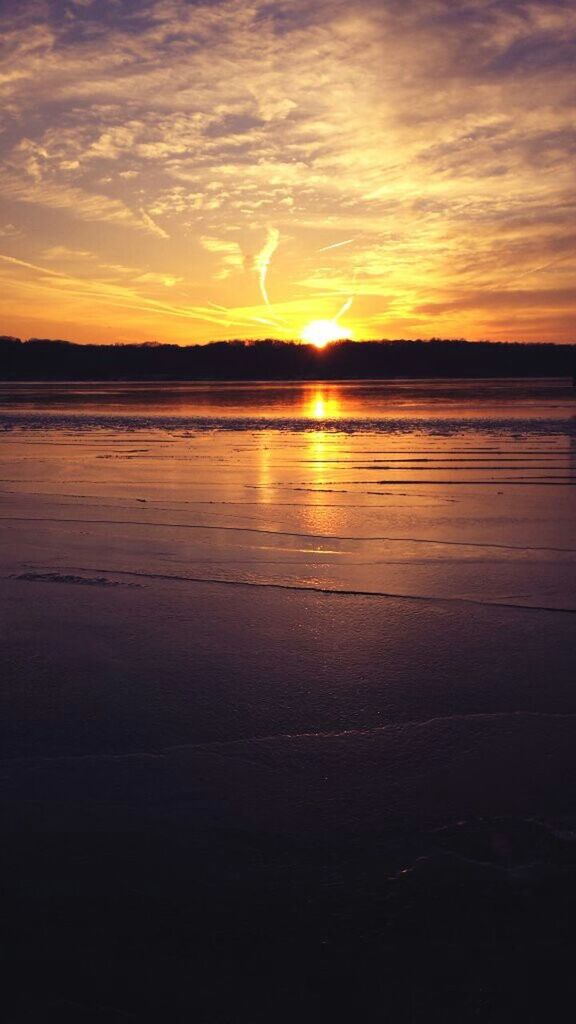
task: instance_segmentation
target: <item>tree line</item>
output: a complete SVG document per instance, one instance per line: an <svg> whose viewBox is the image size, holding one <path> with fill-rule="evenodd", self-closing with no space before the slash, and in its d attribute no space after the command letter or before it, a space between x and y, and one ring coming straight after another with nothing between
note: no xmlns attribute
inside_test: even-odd
<svg viewBox="0 0 576 1024"><path fill-rule="evenodd" d="M404 377L413 378L442 377L552 377L573 376L576 365L576 345L557 345L549 343L494 342L439 339L419 340L390 339L362 342L338 341L321 350L306 344L273 340L253 341L236 340L185 346L152 342L137 344L79 344L61 340L32 338L27 340L0 336L0 380L200 380L363 379Z"/></svg>

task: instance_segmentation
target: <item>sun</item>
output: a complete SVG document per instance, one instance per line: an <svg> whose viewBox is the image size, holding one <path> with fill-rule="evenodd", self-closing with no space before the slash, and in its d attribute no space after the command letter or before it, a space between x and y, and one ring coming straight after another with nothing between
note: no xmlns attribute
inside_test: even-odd
<svg viewBox="0 0 576 1024"><path fill-rule="evenodd" d="M311 322L302 330L301 337L302 340L320 349L326 347L329 343L340 340L349 340L352 334L347 329L343 328L334 320L317 320Z"/></svg>

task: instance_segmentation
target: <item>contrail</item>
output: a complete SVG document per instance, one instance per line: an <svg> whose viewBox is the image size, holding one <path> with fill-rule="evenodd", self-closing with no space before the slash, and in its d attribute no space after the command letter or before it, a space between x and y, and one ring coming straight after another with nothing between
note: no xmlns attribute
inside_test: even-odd
<svg viewBox="0 0 576 1024"><path fill-rule="evenodd" d="M229 307L223 306L210 301L208 304L213 309L236 316L236 320L231 320L230 323L236 322L251 323L257 322L272 326L278 327L282 322L277 318L272 319L259 317L249 316L244 317L240 314L240 320L238 319L238 315Z"/></svg>
<svg viewBox="0 0 576 1024"><path fill-rule="evenodd" d="M574 253L570 252L569 253L562 255L547 263L546 264L531 268L528 270L506 282L505 287L512 285L526 277L548 269L564 261L573 257Z"/></svg>
<svg viewBox="0 0 576 1024"><path fill-rule="evenodd" d="M225 306L220 305L210 301L209 300L208 305L211 307L217 310L225 312L230 312L230 308Z"/></svg>
<svg viewBox="0 0 576 1024"><path fill-rule="evenodd" d="M276 319L271 319L260 317L251 317L249 321L259 323L275 327L279 326L281 322Z"/></svg>
<svg viewBox="0 0 576 1024"><path fill-rule="evenodd" d="M352 295L346 300L341 308L337 314L334 318L334 322L338 323L339 319L347 312L348 312L352 305L356 296L356 288L357 270L354 271L353 286L354 290Z"/></svg>
<svg viewBox="0 0 576 1024"><path fill-rule="evenodd" d="M339 319L350 309L352 305L354 300L354 296L350 296L346 301L341 308L334 318L334 322L338 322Z"/></svg>
<svg viewBox="0 0 576 1024"><path fill-rule="evenodd" d="M355 238L351 238L346 240L331 244L323 247L317 250L318 252L322 252L341 247L351 243L355 240Z"/></svg>
<svg viewBox="0 0 576 1024"><path fill-rule="evenodd" d="M272 257L278 246L280 236L279 231L275 228L269 226L268 231L267 241L259 253L254 258L254 269L258 272L260 289L264 301L267 306L271 305L268 294L266 284L268 270L271 262Z"/></svg>
<svg viewBox="0 0 576 1024"><path fill-rule="evenodd" d="M205 307L178 307L154 300L139 297L128 291L122 289L117 292L102 287L97 280L91 285L81 278L48 268L1 253L0 254L1 261L28 269L40 274L52 276L73 287L69 289L69 293L81 297L96 297L117 308L137 310L149 312L160 312L166 315L201 320L225 326L237 325L244 327L251 322L253 318L244 317L212 303ZM215 317L209 307L233 315Z"/></svg>
<svg viewBox="0 0 576 1024"><path fill-rule="evenodd" d="M37 265L8 255L0 254L0 259L6 262L19 266L34 270L43 274L63 278L75 281L81 280L77 278L65 273L51 269L45 268Z"/></svg>

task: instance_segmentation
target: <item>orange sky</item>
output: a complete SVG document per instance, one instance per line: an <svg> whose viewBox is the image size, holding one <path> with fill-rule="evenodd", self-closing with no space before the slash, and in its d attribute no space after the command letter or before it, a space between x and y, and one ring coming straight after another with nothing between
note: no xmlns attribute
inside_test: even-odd
<svg viewBox="0 0 576 1024"><path fill-rule="evenodd" d="M162 340L183 343L235 337L297 338L311 320L334 320L355 338L454 336L570 341L575 340L574 117L573 49L576 39L576 9L568 2L501 0L241 0L28 0L1 8L2 65L0 69L0 333L88 341Z"/></svg>

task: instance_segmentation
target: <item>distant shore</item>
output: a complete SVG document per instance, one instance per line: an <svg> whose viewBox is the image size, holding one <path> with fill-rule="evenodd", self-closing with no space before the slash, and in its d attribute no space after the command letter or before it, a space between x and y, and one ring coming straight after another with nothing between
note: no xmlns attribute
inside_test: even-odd
<svg viewBox="0 0 576 1024"><path fill-rule="evenodd" d="M576 370L576 344L500 342L433 339L427 340L388 340L359 342L341 341L322 349L306 344L273 340L215 342L202 345L181 346L155 343L105 345L79 344L61 340L0 337L0 381L79 380L203 381L274 380L352 380L414 378L572 377Z"/></svg>

